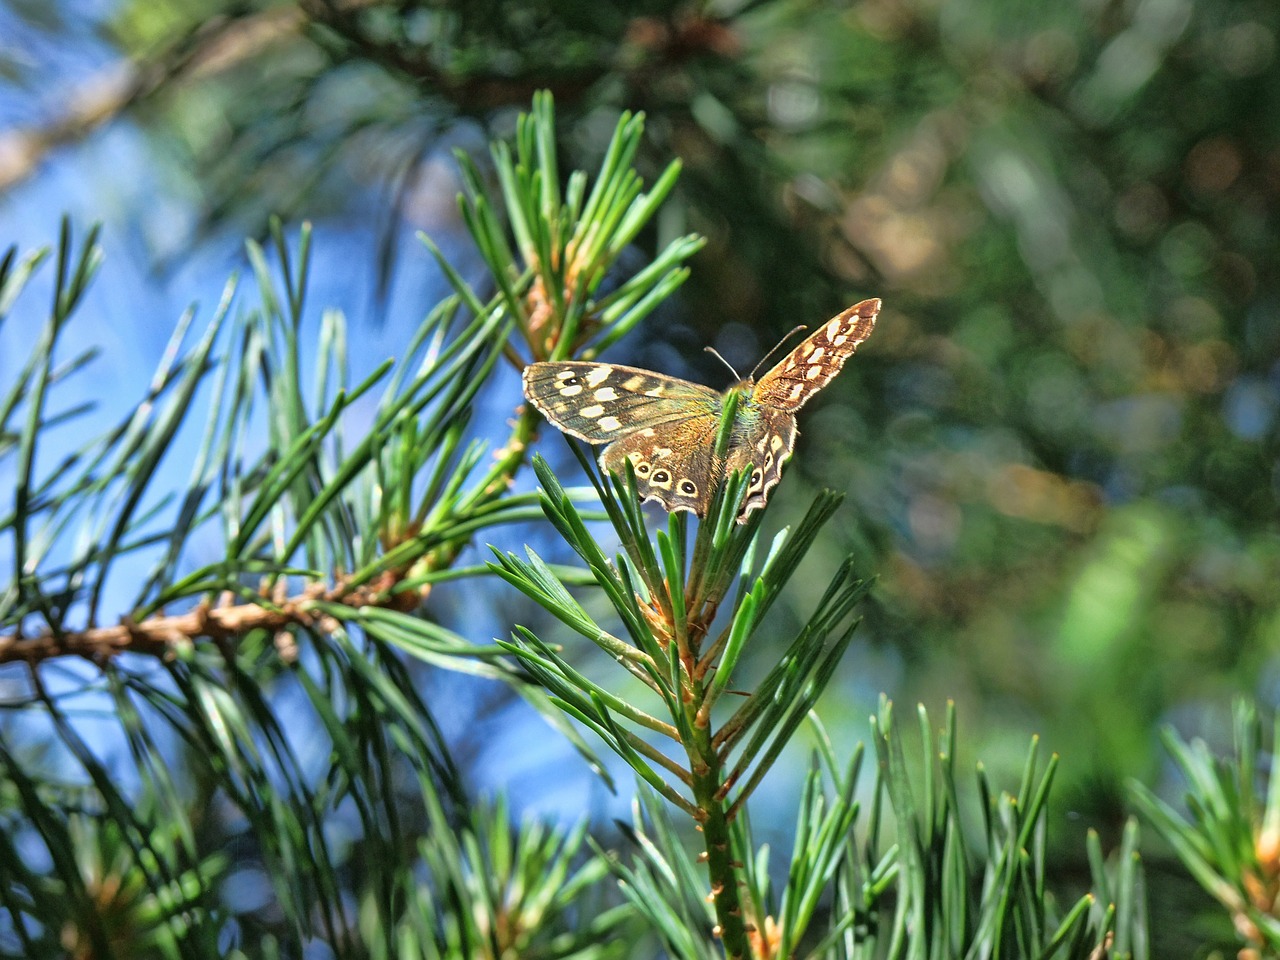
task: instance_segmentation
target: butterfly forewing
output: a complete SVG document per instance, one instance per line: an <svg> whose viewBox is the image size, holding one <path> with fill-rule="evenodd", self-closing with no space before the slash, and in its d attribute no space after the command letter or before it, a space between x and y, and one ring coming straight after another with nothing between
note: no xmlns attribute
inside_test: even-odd
<svg viewBox="0 0 1280 960"><path fill-rule="evenodd" d="M878 299L869 299L852 306L827 322L798 346L755 384L753 396L762 405L794 412L838 374L844 363L871 334L882 302Z"/></svg>
<svg viewBox="0 0 1280 960"><path fill-rule="evenodd" d="M532 363L525 368L523 378L525 395L546 419L568 434L592 443L612 441L638 430L685 419L698 412L710 412L718 419L721 401L719 394L708 387L636 368L591 362L566 361Z"/></svg>

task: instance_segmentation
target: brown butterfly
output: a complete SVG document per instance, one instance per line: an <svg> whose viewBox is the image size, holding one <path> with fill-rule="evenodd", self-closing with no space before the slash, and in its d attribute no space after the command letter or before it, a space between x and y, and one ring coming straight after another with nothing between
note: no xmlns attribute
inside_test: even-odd
<svg viewBox="0 0 1280 960"><path fill-rule="evenodd" d="M833 317L757 381L749 377L722 394L705 386L645 370L596 362L565 361L532 363L523 370L524 394L547 420L566 433L592 444L611 441L598 458L603 471L625 475L625 460L632 463L642 500L658 500L667 511L687 510L704 517L716 484L734 471L749 469L748 492L738 518L741 523L751 511L763 507L794 447L797 430L795 414L813 394L829 383L874 328L881 301L869 298ZM725 398L732 392L738 393L738 404L726 456L719 462L714 452Z"/></svg>

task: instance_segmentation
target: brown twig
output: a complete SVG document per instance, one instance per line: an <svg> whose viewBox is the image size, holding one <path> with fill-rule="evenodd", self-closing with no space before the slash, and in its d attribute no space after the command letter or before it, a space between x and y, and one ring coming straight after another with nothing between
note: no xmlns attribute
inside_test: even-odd
<svg viewBox="0 0 1280 960"><path fill-rule="evenodd" d="M53 149L78 142L173 81L211 76L228 70L266 51L283 38L300 35L312 24L320 24L340 34L352 53L410 78L417 86L449 101L464 115L527 102L536 90L549 89L561 100L575 100L621 64L608 60L587 66L543 67L514 75L474 70L458 76L441 69L428 50L373 41L360 26L357 16L380 0L302 0L295 6L281 6L248 15L214 17L150 59L123 60L94 75L64 97L68 107L51 121L0 133L0 193L30 176ZM679 66L696 55L707 54L731 58L741 53L741 40L728 21L692 16L664 23L649 17L635 18L618 42L637 62L621 68L637 82L647 74Z"/></svg>
<svg viewBox="0 0 1280 960"><path fill-rule="evenodd" d="M0 193L30 176L52 150L83 139L171 81L184 78L209 76L230 69L267 49L284 36L298 33L307 20L298 8L282 7L239 18L219 17L204 24L151 60L123 60L90 77L65 97L66 109L50 122L0 133ZM366 4L369 0L347 0L356 5Z"/></svg>
<svg viewBox="0 0 1280 960"><path fill-rule="evenodd" d="M352 607L372 606L403 611L414 609L425 596L419 591L392 592L395 580L388 577L375 586L365 585L351 588L342 584L328 589L316 584L299 595L278 600L264 596L261 602L215 605L205 602L185 614L154 616L138 622L126 617L116 625L56 633L47 630L31 638L16 634L0 636L0 664L15 662L36 663L56 657L76 655L98 663L125 651L169 658L201 636L221 640L259 629L279 632L293 625L330 632L338 625L318 609L321 604L340 604Z"/></svg>

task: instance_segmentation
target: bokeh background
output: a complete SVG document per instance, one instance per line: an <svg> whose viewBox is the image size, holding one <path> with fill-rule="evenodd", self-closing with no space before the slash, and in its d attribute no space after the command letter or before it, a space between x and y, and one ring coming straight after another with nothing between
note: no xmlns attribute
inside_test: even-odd
<svg viewBox="0 0 1280 960"><path fill-rule="evenodd" d="M1157 733L1163 724L1221 743L1233 695L1280 700L1280 469L1280 7L1270 0L924 0L681 2L267 0L0 0L0 239L27 249L54 241L62 213L82 227L102 220L108 262L75 329L104 351L83 391L112 423L153 365L181 311L194 301L211 310L228 272L243 266L243 237L263 235L268 215L316 223L313 308L340 307L353 321L353 366L364 371L395 351L447 287L412 234L426 229L474 282L484 283L456 212L455 148L481 157L541 88L556 95L563 169L594 167L620 110L644 110L649 176L679 156L685 171L657 226L632 252L637 267L668 237L694 229L709 238L686 287L610 357L723 386L730 378L704 345L747 370L787 331L870 295L886 301L877 331L840 378L803 412L798 453L775 496L769 524L796 519L820 485L849 493L813 564L833 563L850 550L879 582L824 719L850 741L861 738L881 690L903 704L957 701L965 754L1011 782L1033 733L1061 758L1052 831L1065 878L1079 865L1085 826L1114 837L1126 813L1125 782L1134 777L1177 796ZM512 789L518 810L579 812L591 775L565 745L530 746L527 718L504 691L427 670L442 722L477 784ZM495 581L436 596L433 614L478 642L535 617ZM1148 834L1153 905L1176 914L1192 893ZM0 381L20 370L37 328L14 321L0 331ZM514 373L488 397L479 429L497 433L519 398ZM795 783L781 770L771 784L782 816ZM800 618L815 600L798 590L783 617Z"/></svg>

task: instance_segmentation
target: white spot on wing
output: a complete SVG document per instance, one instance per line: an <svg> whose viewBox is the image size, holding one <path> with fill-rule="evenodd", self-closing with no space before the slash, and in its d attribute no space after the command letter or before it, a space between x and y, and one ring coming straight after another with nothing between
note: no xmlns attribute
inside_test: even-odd
<svg viewBox="0 0 1280 960"><path fill-rule="evenodd" d="M594 399L598 401L605 402L616 400L618 396L617 392L611 387L605 387L596 391L593 395Z"/></svg>
<svg viewBox="0 0 1280 960"><path fill-rule="evenodd" d="M594 388L598 386L610 377L613 372L613 368L608 366L601 366L592 370L585 378L586 383L589 387Z"/></svg>
<svg viewBox="0 0 1280 960"><path fill-rule="evenodd" d="M601 416L604 412L604 407L601 405L584 406L579 412L582 417L589 418L593 418Z"/></svg>
<svg viewBox="0 0 1280 960"><path fill-rule="evenodd" d="M616 417L610 416L599 418L598 424L601 429L605 431L612 431L621 428L621 423Z"/></svg>

